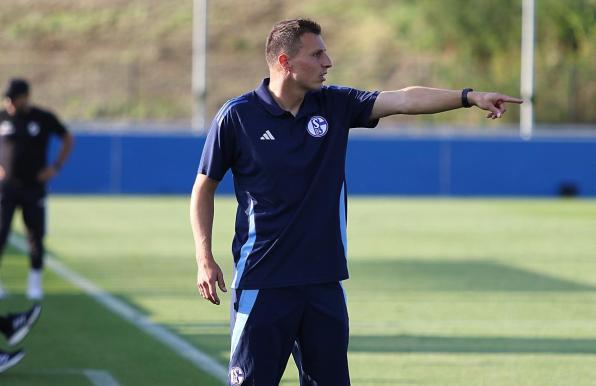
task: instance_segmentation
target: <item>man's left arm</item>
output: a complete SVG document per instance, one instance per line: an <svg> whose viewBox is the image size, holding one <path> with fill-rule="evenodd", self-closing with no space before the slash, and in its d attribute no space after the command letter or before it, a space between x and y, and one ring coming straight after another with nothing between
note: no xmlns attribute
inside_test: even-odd
<svg viewBox="0 0 596 386"><path fill-rule="evenodd" d="M374 103L370 119L372 120L396 114L408 114L412 115L421 114L431 114L455 109L465 107L462 102L466 97L470 106L476 106L481 109L489 111L486 117L494 119L502 117L506 110L505 103L514 103L519 104L524 102L520 99L494 92L482 92L470 91L462 98L463 90L451 90L414 86L399 90L391 91L384 91L379 94Z"/></svg>
<svg viewBox="0 0 596 386"><path fill-rule="evenodd" d="M46 183L56 176L68 158L72 149L74 142L74 138L58 118L51 113L48 117L48 123L51 133L59 136L61 143L57 158L40 172L37 178L40 182Z"/></svg>
<svg viewBox="0 0 596 386"><path fill-rule="evenodd" d="M61 139L61 147L57 158L52 165L59 170L64 164L68 158L71 152L73 146L74 140L72 135L70 132L66 132Z"/></svg>

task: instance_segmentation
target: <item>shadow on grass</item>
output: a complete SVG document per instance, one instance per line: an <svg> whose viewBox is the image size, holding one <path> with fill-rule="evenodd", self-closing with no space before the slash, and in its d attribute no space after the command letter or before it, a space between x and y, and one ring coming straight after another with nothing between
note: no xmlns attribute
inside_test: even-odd
<svg viewBox="0 0 596 386"><path fill-rule="evenodd" d="M596 354L596 339L533 338L515 337L455 337L433 336L391 335L369 336L358 336L350 337L350 351L356 352L418 353L476 353L480 354L505 353L530 354L542 353L549 354Z"/></svg>
<svg viewBox="0 0 596 386"><path fill-rule="evenodd" d="M471 260L446 261L410 260L400 260L388 261L371 260L367 261L350 261L350 273L353 278L350 282L353 289L362 288L379 288L379 282L385 291L509 291L526 291L530 292L539 291L565 292L596 291L596 287L544 274L521 269L493 262L487 262Z"/></svg>
<svg viewBox="0 0 596 386"><path fill-rule="evenodd" d="M351 335L349 349L352 352L385 353L412 353L465 354L469 353L486 354L508 353L513 354L596 354L596 339L533 338L527 337L492 337L478 336L462 337L399 335L381 335L377 336L357 335ZM227 348L229 344L229 334L204 333L192 334L182 334L189 341L198 343L202 346L207 346L213 348Z"/></svg>

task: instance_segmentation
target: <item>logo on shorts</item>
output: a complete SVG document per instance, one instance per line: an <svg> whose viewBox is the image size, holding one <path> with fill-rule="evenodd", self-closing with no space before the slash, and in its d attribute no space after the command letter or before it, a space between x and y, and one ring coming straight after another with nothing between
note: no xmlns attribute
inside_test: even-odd
<svg viewBox="0 0 596 386"><path fill-rule="evenodd" d="M235 366L230 369L230 381L232 386L240 386L243 382L245 379L244 371L239 367Z"/></svg>
<svg viewBox="0 0 596 386"><path fill-rule="evenodd" d="M4 136L13 134L14 132L14 127L10 121L3 121L0 125L0 135Z"/></svg>
<svg viewBox="0 0 596 386"><path fill-rule="evenodd" d="M31 136L35 136L39 134L40 130L40 129L39 125L35 122L30 122L28 125L28 131Z"/></svg>
<svg viewBox="0 0 596 386"><path fill-rule="evenodd" d="M307 130L309 134L315 137L323 137L327 133L328 129L328 123L324 117L318 116L314 116L310 118L307 126Z"/></svg>

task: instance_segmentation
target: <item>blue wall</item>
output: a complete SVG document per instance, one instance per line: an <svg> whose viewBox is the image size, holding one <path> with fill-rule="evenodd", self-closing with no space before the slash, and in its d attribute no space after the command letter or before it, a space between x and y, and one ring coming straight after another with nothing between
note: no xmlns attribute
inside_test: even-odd
<svg viewBox="0 0 596 386"><path fill-rule="evenodd" d="M574 185L581 196L596 196L596 138L581 138L545 137L524 141L514 137L411 138L394 136L356 136L350 138L346 168L349 192L359 194L530 196L553 196L558 194L562 184ZM75 148L70 160L50 188L56 193L188 194L192 186L204 141L203 137L187 135L77 134ZM233 193L233 187L229 172L218 190L223 193ZM54 155L58 144L53 142L52 146Z"/></svg>

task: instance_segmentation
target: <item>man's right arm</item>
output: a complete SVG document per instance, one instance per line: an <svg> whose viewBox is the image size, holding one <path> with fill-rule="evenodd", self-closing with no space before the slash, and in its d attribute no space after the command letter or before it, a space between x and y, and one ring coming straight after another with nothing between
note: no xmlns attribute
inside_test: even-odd
<svg viewBox="0 0 596 386"><path fill-rule="evenodd" d="M371 114L370 120L378 119L386 116L398 114L432 114L464 107L462 104L462 90L453 90L432 88L426 87L414 86L398 90L381 92L376 99ZM494 92L480 92L472 91L467 94L470 105L474 105L481 109L489 111L487 118L500 118L506 110L505 103L514 103L519 104L524 102L521 99Z"/></svg>
<svg viewBox="0 0 596 386"><path fill-rule="evenodd" d="M195 244L196 260L198 269L197 278L197 288L202 297L217 305L221 304L220 302L215 284L216 282L222 291L227 292L225 285L223 274L218 264L216 263L212 253L212 232L214 213L214 203L215 191L219 183L218 181L199 173L195 181L192 192L190 206L190 220Z"/></svg>

